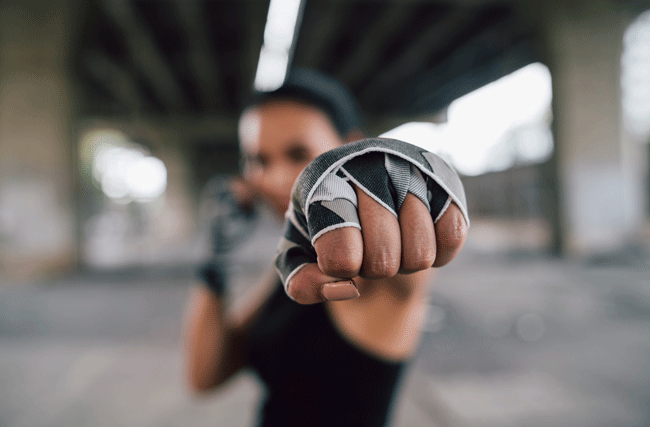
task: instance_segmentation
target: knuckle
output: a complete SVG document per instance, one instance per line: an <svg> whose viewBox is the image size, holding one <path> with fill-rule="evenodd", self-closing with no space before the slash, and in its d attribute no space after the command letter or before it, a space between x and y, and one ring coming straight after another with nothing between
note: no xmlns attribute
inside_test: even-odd
<svg viewBox="0 0 650 427"><path fill-rule="evenodd" d="M347 278L351 278L357 275L361 266L363 258L363 244L359 230L352 228L342 228L342 229L331 231L318 238L314 244L315 249L317 254L318 266L322 272L332 277Z"/></svg>
<svg viewBox="0 0 650 427"><path fill-rule="evenodd" d="M351 251L342 249L326 256L318 256L318 262L319 268L326 274L334 277L347 278L351 278L357 275L360 269L362 262L362 254L358 251Z"/></svg>
<svg viewBox="0 0 650 427"><path fill-rule="evenodd" d="M400 264L400 258L393 256L388 255L380 257L374 257L366 262L364 265L365 274L370 278L386 278L395 276L398 272Z"/></svg>
<svg viewBox="0 0 650 427"><path fill-rule="evenodd" d="M437 248L434 231L433 226L420 233L411 233L406 236L403 242L402 266L402 270L407 270L413 272L431 268L436 258Z"/></svg>
<svg viewBox="0 0 650 427"><path fill-rule="evenodd" d="M447 226L442 234L441 239L446 246L450 248L455 248L463 245L467 235L467 228L465 224L464 219L458 215L455 215L451 220Z"/></svg>
<svg viewBox="0 0 650 427"><path fill-rule="evenodd" d="M313 299L306 283L292 279L289 283L287 289L287 294L295 301L301 304L307 304L311 303Z"/></svg>
<svg viewBox="0 0 650 427"><path fill-rule="evenodd" d="M402 269L410 271L418 271L427 269L431 267L435 261L435 250L429 246L425 248L421 248L416 254L411 254L403 260Z"/></svg>

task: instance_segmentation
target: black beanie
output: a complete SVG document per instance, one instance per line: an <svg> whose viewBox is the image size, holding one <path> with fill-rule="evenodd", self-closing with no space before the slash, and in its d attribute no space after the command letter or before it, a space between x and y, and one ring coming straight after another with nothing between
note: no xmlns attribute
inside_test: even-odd
<svg viewBox="0 0 650 427"><path fill-rule="evenodd" d="M357 103L351 92L337 80L325 74L309 69L296 69L290 71L282 86L272 91L265 92L259 91L254 93L248 107L279 99L288 99L297 101L317 108L327 115L340 135L344 137L351 131L355 129L362 129L362 121Z"/></svg>

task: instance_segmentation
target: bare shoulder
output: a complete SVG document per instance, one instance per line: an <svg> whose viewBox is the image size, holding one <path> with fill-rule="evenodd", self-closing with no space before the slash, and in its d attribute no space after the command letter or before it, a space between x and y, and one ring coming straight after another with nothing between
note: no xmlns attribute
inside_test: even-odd
<svg viewBox="0 0 650 427"><path fill-rule="evenodd" d="M359 298L346 301L326 302L327 310L334 325L345 338L361 348L388 360L405 360L412 356L418 344L422 327L426 314L428 285L432 278L431 270L427 270L408 275L398 275L389 279L373 280L355 279L361 294Z"/></svg>

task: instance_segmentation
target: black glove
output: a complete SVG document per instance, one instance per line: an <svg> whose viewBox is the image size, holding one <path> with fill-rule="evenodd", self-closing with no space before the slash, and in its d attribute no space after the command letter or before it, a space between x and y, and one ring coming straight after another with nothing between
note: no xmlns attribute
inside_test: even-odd
<svg viewBox="0 0 650 427"><path fill-rule="evenodd" d="M206 199L210 212L210 232L212 251L211 259L199 268L198 275L215 294L222 295L226 291L228 275L228 267L231 263L230 254L240 244L250 237L254 228L256 216L255 210L252 204L237 200L230 189L231 181L221 178L211 182L206 190Z"/></svg>

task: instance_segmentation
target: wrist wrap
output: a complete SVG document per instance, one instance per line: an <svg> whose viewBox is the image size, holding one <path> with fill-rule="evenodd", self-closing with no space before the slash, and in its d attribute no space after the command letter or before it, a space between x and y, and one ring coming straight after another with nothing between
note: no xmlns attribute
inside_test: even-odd
<svg viewBox="0 0 650 427"><path fill-rule="evenodd" d="M275 266L285 286L296 272L306 264L318 262L313 244L323 233L343 227L361 228L357 212L357 198L351 182L396 216L408 192L414 194L427 206L435 224L452 201L457 204L469 226L465 196L461 180L455 171L437 155L407 143L393 139L371 138L344 145L321 155L311 162L299 176L293 187L291 203L287 212L283 236L280 241L275 261Z"/></svg>

